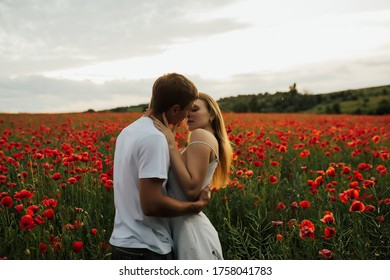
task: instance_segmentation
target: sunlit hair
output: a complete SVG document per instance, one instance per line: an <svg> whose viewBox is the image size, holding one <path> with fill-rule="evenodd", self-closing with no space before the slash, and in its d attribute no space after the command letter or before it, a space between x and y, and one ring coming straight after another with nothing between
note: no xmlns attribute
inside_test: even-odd
<svg viewBox="0 0 390 280"><path fill-rule="evenodd" d="M182 111L186 106L198 98L198 91L194 84L188 79L184 76L180 74L174 73L169 73L171 74L166 74L160 77L154 82L152 90L152 95L149 107L152 111L154 113L160 114L169 110L173 106L177 104L179 105Z"/></svg>
<svg viewBox="0 0 390 280"><path fill-rule="evenodd" d="M219 163L216 169L213 177L211 182L212 186L218 189L225 186L229 181L229 174L233 151L226 131L223 116L218 104L213 98L206 94L200 92L198 98L205 101L208 109L211 115L215 117L211 123L215 136L218 142L219 150Z"/></svg>

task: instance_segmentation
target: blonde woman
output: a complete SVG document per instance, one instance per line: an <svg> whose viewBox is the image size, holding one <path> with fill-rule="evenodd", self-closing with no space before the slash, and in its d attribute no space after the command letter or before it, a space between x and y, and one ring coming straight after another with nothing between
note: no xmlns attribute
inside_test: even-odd
<svg viewBox="0 0 390 280"><path fill-rule="evenodd" d="M194 103L186 118L186 125L190 133L187 147L181 153L176 146L175 135L177 125L170 129L168 122L164 118L164 124L154 118L154 125L164 133L167 139L170 153L171 169L168 176L168 194L176 199L184 201L195 201L202 189L209 186L219 188L225 186L228 182L228 177L232 153L232 149L226 133L223 117L216 101L204 93L199 93L199 97ZM174 253L176 259L223 259L222 249L217 232L205 214L201 213L175 217L170 220L172 235L174 242Z"/></svg>

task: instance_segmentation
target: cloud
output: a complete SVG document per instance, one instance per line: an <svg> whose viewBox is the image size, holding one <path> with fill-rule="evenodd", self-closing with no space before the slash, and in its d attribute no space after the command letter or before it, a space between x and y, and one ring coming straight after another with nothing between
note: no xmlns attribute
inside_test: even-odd
<svg viewBox="0 0 390 280"><path fill-rule="evenodd" d="M0 112L79 112L91 109L100 110L149 102L153 80L163 73L176 71L184 74L194 81L199 90L207 92L217 99L238 94L253 94L288 90L288 86L295 82L300 92L320 93L387 84L390 71L389 19L390 9L388 0L359 1L355 0L310 1L306 0L289 1L221 0L200 1L196 0L147 0L143 1L127 0L49 0L0 0Z"/></svg>
<svg viewBox="0 0 390 280"><path fill-rule="evenodd" d="M102 61L113 60L150 55L162 52L171 43L190 40L199 37L205 37L247 27L247 24L228 18L219 18L213 15L215 11L234 2L222 0L205 1L201 4L196 0L180 1L176 0L160 1L135 1L119 0L114 2L109 0L89 0L85 1L71 0L52 0L20 1L0 1L0 73L9 75L30 74L61 69L81 66ZM192 16L197 14L203 14L199 18Z"/></svg>
<svg viewBox="0 0 390 280"><path fill-rule="evenodd" d="M211 94L216 99L243 94L255 94L268 92L272 94L278 91L288 91L290 85L296 82L298 91L302 93L318 94L353 89L389 85L388 73L390 73L390 49L387 49L387 55L381 53L377 54L357 60L346 59L342 60L330 60L326 62L304 64L288 68L278 71L270 71L243 73L231 76L230 78L221 80L209 80L196 77L194 79L199 89ZM367 76L372 77L367 80Z"/></svg>
<svg viewBox="0 0 390 280"><path fill-rule="evenodd" d="M26 76L14 78L10 78L2 76L0 79L0 112L7 112L14 113L25 112L36 113L41 112L45 113L60 112L81 112L90 109L100 110L149 102L151 89L153 81L149 80L118 80L99 85L93 83L89 81L74 81L68 80L47 78L42 76Z"/></svg>
<svg viewBox="0 0 390 280"><path fill-rule="evenodd" d="M390 71L390 50L383 49L378 54L355 61L349 59L308 64L297 67L288 68L282 71L269 71L242 73L225 78L209 78L196 74L183 74L193 81L199 90L207 93L217 100L221 98L243 94L274 93L278 91L287 91L290 85L297 83L298 92L314 94L384 85L389 84L388 75ZM101 84L96 84L86 80L80 81L44 77L35 74L34 76L22 76L15 78L0 75L0 112L7 112L14 113L21 112L40 113L69 112L81 112L90 109L101 110L148 103L150 99L152 86L155 79L128 79L114 80ZM366 79L367 75L373 78Z"/></svg>

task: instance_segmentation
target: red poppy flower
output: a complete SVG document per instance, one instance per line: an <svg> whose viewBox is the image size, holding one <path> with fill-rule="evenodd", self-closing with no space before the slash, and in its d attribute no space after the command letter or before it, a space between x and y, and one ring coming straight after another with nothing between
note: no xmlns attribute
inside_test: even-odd
<svg viewBox="0 0 390 280"><path fill-rule="evenodd" d="M71 177L68 179L68 183L71 184L73 184L77 182L77 179L75 177Z"/></svg>
<svg viewBox="0 0 390 280"><path fill-rule="evenodd" d="M0 198L7 196L8 196L8 192L0 192Z"/></svg>
<svg viewBox="0 0 390 280"><path fill-rule="evenodd" d="M372 137L372 141L375 143L378 143L380 141L380 137L377 135L376 135Z"/></svg>
<svg viewBox="0 0 390 280"><path fill-rule="evenodd" d="M40 225L45 223L46 222L46 218L45 220L42 216L38 215L34 217L34 221L36 225L37 224Z"/></svg>
<svg viewBox="0 0 390 280"><path fill-rule="evenodd" d="M363 181L364 179L363 175L359 172L357 171L355 171L353 172L354 176L354 180L359 181Z"/></svg>
<svg viewBox="0 0 390 280"><path fill-rule="evenodd" d="M345 166L342 168L342 172L340 173L345 174L349 174L351 172L351 168L347 166Z"/></svg>
<svg viewBox="0 0 390 280"><path fill-rule="evenodd" d="M84 222L76 220L75 223L75 227L78 228L84 226Z"/></svg>
<svg viewBox="0 0 390 280"><path fill-rule="evenodd" d="M304 150L300 153L300 157L302 158L306 158L310 155L310 151L305 149L306 150Z"/></svg>
<svg viewBox="0 0 390 280"><path fill-rule="evenodd" d="M280 210L282 210L286 208L285 204L283 202L279 202L277 205L277 209Z"/></svg>
<svg viewBox="0 0 390 280"><path fill-rule="evenodd" d="M383 161L385 161L389 159L389 153L388 152L384 152L384 151L380 153L380 156Z"/></svg>
<svg viewBox="0 0 390 280"><path fill-rule="evenodd" d="M383 165L378 165L376 169L379 173L380 175L384 175L387 174L387 168Z"/></svg>
<svg viewBox="0 0 390 280"><path fill-rule="evenodd" d="M316 173L320 176L324 176L326 173L322 170L318 170Z"/></svg>
<svg viewBox="0 0 390 280"><path fill-rule="evenodd" d="M38 213L39 207L35 205L32 205L28 207L26 211L27 214L31 216L34 216L35 213L36 215L37 211Z"/></svg>
<svg viewBox="0 0 390 280"><path fill-rule="evenodd" d="M73 245L73 249L75 253L77 253L81 252L82 249L84 244L83 243L82 241L75 241Z"/></svg>
<svg viewBox="0 0 390 280"><path fill-rule="evenodd" d="M306 209L310 207L310 202L306 200L304 200L300 202L299 205L300 207Z"/></svg>
<svg viewBox="0 0 390 280"><path fill-rule="evenodd" d="M371 205L366 205L365 208L365 210L363 211L368 212L374 212L376 210L375 206Z"/></svg>
<svg viewBox="0 0 390 280"><path fill-rule="evenodd" d="M324 237L326 240L330 239L334 237L336 233L336 230L335 229L330 227L326 227L324 230Z"/></svg>
<svg viewBox="0 0 390 280"><path fill-rule="evenodd" d="M55 208L57 205L58 201L54 199L44 199L43 202L44 205L49 208Z"/></svg>
<svg viewBox="0 0 390 280"><path fill-rule="evenodd" d="M61 178L61 174L57 172L53 174L52 177L53 180L59 180Z"/></svg>
<svg viewBox="0 0 390 280"><path fill-rule="evenodd" d="M92 228L91 231L92 236L93 235L97 235L98 232L96 228Z"/></svg>
<svg viewBox="0 0 390 280"><path fill-rule="evenodd" d="M319 254L323 256L325 258L329 259L333 257L333 253L329 250L328 249L324 249L320 251L319 250Z"/></svg>
<svg viewBox="0 0 390 280"><path fill-rule="evenodd" d="M7 183L7 187L10 188L14 188L16 185L16 183ZM381 174L380 173L380 175L381 175Z"/></svg>
<svg viewBox="0 0 390 280"><path fill-rule="evenodd" d="M251 177L252 177L254 173L253 172L252 170L247 170L245 173L246 176Z"/></svg>
<svg viewBox="0 0 390 280"><path fill-rule="evenodd" d="M363 187L366 188L370 188L374 186L375 185L375 181L373 180L364 180L363 183Z"/></svg>
<svg viewBox="0 0 390 280"><path fill-rule="evenodd" d="M372 167L372 165L365 163L359 163L357 167L357 168L359 171L364 170L370 170ZM359 172L355 171L354 170L354 174Z"/></svg>
<svg viewBox="0 0 390 280"><path fill-rule="evenodd" d="M278 149L277 151L286 153L287 151L287 147L283 145L281 145Z"/></svg>
<svg viewBox="0 0 390 280"><path fill-rule="evenodd" d="M16 211L20 213L23 212L24 207L23 204L20 204L13 207L17 210Z"/></svg>
<svg viewBox="0 0 390 280"><path fill-rule="evenodd" d="M25 230L33 229L35 226L34 220L33 220L32 216L28 215L26 215L22 217L20 221L20 226Z"/></svg>
<svg viewBox="0 0 390 280"><path fill-rule="evenodd" d="M6 183L7 179L7 177L3 175L0 175L0 183Z"/></svg>
<svg viewBox="0 0 390 280"><path fill-rule="evenodd" d="M314 230L315 232L315 227L313 223L311 221L307 220L303 220L301 223L300 238L310 238L314 240L315 239Z"/></svg>
<svg viewBox="0 0 390 280"><path fill-rule="evenodd" d="M44 243L40 242L39 246L40 250L40 254L45 254L48 248L48 245Z"/></svg>
<svg viewBox="0 0 390 280"><path fill-rule="evenodd" d="M331 177L335 177L337 175L336 172L335 168L333 167L329 167L326 172L326 176L327 175Z"/></svg>
<svg viewBox="0 0 390 280"><path fill-rule="evenodd" d="M271 176L270 174L269 179L272 184L276 184L278 182L278 178L276 176L272 175Z"/></svg>
<svg viewBox="0 0 390 280"><path fill-rule="evenodd" d="M350 199L358 199L359 197L359 191L355 189L348 189L339 195L340 199L343 203L348 203Z"/></svg>
<svg viewBox="0 0 390 280"><path fill-rule="evenodd" d="M322 185L324 182L324 180L322 176L318 176L314 181L318 187L319 186Z"/></svg>
<svg viewBox="0 0 390 280"><path fill-rule="evenodd" d="M330 193L334 193L338 192L336 190L331 183L328 183L326 186L325 192Z"/></svg>
<svg viewBox="0 0 390 280"><path fill-rule="evenodd" d="M279 234L277 234L276 237L278 241L281 241L283 239L283 235Z"/></svg>
<svg viewBox="0 0 390 280"><path fill-rule="evenodd" d="M384 222L385 220L384 216L382 215L383 216L379 216L375 219L380 222Z"/></svg>
<svg viewBox="0 0 390 280"><path fill-rule="evenodd" d="M110 191L113 189L113 180L106 180L105 185L104 183L104 188Z"/></svg>
<svg viewBox="0 0 390 280"><path fill-rule="evenodd" d="M298 143L300 144L294 144L294 150L300 149L304 147L305 145L302 143Z"/></svg>
<svg viewBox="0 0 390 280"><path fill-rule="evenodd" d="M25 189L21 190L20 192L16 192L14 196L15 199L19 200L19 201L24 199L31 198L33 197L33 193L29 191L28 191Z"/></svg>
<svg viewBox="0 0 390 280"><path fill-rule="evenodd" d="M359 190L359 182L355 181L354 181L350 183L349 186L351 188Z"/></svg>
<svg viewBox="0 0 390 280"><path fill-rule="evenodd" d="M335 221L334 217L332 212L326 211L324 213L324 217L321 219L320 219L323 223L328 224L334 223Z"/></svg>
<svg viewBox="0 0 390 280"><path fill-rule="evenodd" d="M10 196L6 196L2 198L0 202L0 204L7 208L11 208L12 207L12 203L13 201L11 197Z"/></svg>
<svg viewBox="0 0 390 280"><path fill-rule="evenodd" d="M361 212L365 210L365 206L361 201L357 201L357 200L353 202L350 207L349 211L352 212Z"/></svg>
<svg viewBox="0 0 390 280"><path fill-rule="evenodd" d="M297 210L299 207L298 203L295 201L293 202L292 202L290 206L292 210Z"/></svg>
<svg viewBox="0 0 390 280"><path fill-rule="evenodd" d="M43 212L43 215L48 219L52 219L54 216L54 210L50 208L46 210Z"/></svg>

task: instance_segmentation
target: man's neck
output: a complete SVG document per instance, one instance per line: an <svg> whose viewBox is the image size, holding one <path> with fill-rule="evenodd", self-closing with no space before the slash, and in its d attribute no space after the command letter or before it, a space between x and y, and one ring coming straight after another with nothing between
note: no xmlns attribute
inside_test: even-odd
<svg viewBox="0 0 390 280"><path fill-rule="evenodd" d="M153 111L149 111L145 113L144 116L145 117L149 117L153 116L154 117L163 123L163 117L161 113L154 113Z"/></svg>

